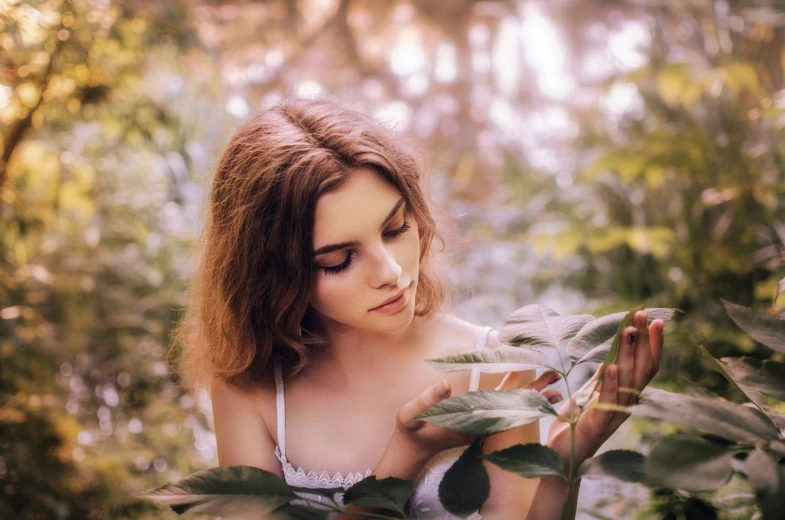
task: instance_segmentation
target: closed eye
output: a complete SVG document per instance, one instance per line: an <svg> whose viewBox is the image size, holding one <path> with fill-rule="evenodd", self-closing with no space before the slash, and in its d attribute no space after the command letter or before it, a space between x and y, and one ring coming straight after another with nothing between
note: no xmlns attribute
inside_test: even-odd
<svg viewBox="0 0 785 520"><path fill-rule="evenodd" d="M391 231L385 233L385 237L391 238L395 238L401 235L410 229L411 227L408 223L404 221L404 223L401 227Z"/></svg>

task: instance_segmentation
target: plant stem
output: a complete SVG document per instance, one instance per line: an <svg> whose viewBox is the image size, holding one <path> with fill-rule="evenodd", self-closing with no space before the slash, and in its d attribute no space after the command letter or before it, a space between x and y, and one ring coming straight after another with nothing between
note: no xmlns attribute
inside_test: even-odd
<svg viewBox="0 0 785 520"><path fill-rule="evenodd" d="M579 408L577 413L577 417L574 417L575 412L568 378L565 375L564 380L568 396L568 401L570 409L570 456L568 476L568 486L564 504L561 516L561 520L565 520L570 503L572 491L575 482L574 478L575 448L575 431L578 420L579 420L583 410Z"/></svg>

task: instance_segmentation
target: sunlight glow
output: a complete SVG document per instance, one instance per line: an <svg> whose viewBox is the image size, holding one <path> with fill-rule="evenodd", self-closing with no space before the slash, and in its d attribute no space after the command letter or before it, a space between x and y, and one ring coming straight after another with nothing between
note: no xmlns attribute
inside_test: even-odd
<svg viewBox="0 0 785 520"><path fill-rule="evenodd" d="M518 74L520 61L519 48L520 43L519 36L519 28L517 22L508 17L503 20L499 28L499 33L492 52L492 56L493 68L496 82L500 90L505 94L510 95L514 94L518 84L519 78Z"/></svg>
<svg viewBox="0 0 785 520"><path fill-rule="evenodd" d="M566 50L561 38L552 22L542 15L539 6L532 4L525 4L521 34L524 44L524 60L536 71L538 87L543 94L553 98L564 99L575 89L575 80L565 72L566 58Z"/></svg>
<svg viewBox="0 0 785 520"><path fill-rule="evenodd" d="M250 107L246 100L241 96L236 94L231 96L226 103L226 109L229 114L239 119L244 119L250 114Z"/></svg>
<svg viewBox="0 0 785 520"><path fill-rule="evenodd" d="M390 53L390 67L394 74L401 76L405 76L422 70L426 65L428 60L424 51L420 43L419 33L413 29L409 29L401 32L398 43L393 48Z"/></svg>
<svg viewBox="0 0 785 520"><path fill-rule="evenodd" d="M404 133L408 128L411 120L411 112L407 104L402 101L393 101L385 105L373 112L373 117L389 128L396 132Z"/></svg>
<svg viewBox="0 0 785 520"><path fill-rule="evenodd" d="M436 81L443 84L454 82L457 76L456 61L456 51L453 44L446 42L439 43L436 53L436 64L434 74Z"/></svg>
<svg viewBox="0 0 785 520"><path fill-rule="evenodd" d="M643 23L638 21L626 21L620 31L611 32L608 36L608 47L611 53L621 66L627 68L637 68L643 66L647 61L646 56L640 49L649 44L650 40L648 31Z"/></svg>
<svg viewBox="0 0 785 520"><path fill-rule="evenodd" d="M322 94L323 90L322 86L318 82L314 81L304 81L297 86L296 91L298 97L302 97L306 98L317 97Z"/></svg>

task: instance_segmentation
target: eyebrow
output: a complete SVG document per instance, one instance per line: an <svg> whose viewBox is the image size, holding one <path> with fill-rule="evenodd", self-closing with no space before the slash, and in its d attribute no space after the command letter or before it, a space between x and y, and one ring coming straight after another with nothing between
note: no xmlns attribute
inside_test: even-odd
<svg viewBox="0 0 785 520"><path fill-rule="evenodd" d="M351 241L349 242L345 242L334 244L324 246L313 252L314 257L349 247L358 245L358 241ZM380 228L383 228L395 215L403 204L405 199L402 196L385 218Z"/></svg>

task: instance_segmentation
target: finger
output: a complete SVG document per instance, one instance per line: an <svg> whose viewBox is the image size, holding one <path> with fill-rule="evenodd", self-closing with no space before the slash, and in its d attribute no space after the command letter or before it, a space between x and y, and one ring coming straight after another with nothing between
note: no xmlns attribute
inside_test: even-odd
<svg viewBox="0 0 785 520"><path fill-rule="evenodd" d="M633 327L628 327L623 331L618 355L616 363L618 368L617 380L619 389L630 388L633 382L634 359L633 354L638 335L637 328ZM621 393L619 396L619 404L626 406L629 401L629 394Z"/></svg>
<svg viewBox="0 0 785 520"><path fill-rule="evenodd" d="M652 376L651 371L651 360L650 337L648 323L648 316L646 311L640 311L636 313L634 321L637 327L638 340L635 346L633 362L634 371L633 378L633 388L640 390L644 388ZM631 404L635 401L634 395L630 402Z"/></svg>
<svg viewBox="0 0 785 520"><path fill-rule="evenodd" d="M549 389L542 392L542 395L552 404L556 404L564 399L563 395L558 391L553 389Z"/></svg>
<svg viewBox="0 0 785 520"><path fill-rule="evenodd" d="M507 391L512 390L517 388L521 378L523 374L523 371L513 371L507 373L504 377L499 385L494 389L497 391Z"/></svg>
<svg viewBox="0 0 785 520"><path fill-rule="evenodd" d="M663 344L664 321L661 318L653 321L649 327L650 347L652 366L652 374L649 382L659 370L660 366Z"/></svg>
<svg viewBox="0 0 785 520"><path fill-rule="evenodd" d="M413 418L427 410L440 401L449 397L451 393L451 388L448 381L444 380L431 386L427 389L415 399L406 403L399 411L398 417L400 422L408 427L416 427L423 421L417 421L413 424L409 423Z"/></svg>
<svg viewBox="0 0 785 520"><path fill-rule="evenodd" d="M604 404L614 405L619 404L619 395L617 391L619 368L615 365L611 364L606 369L604 374L598 401ZM595 415L595 419L600 426L609 424L615 412L608 410L604 410L592 408Z"/></svg>
<svg viewBox="0 0 785 520"><path fill-rule="evenodd" d="M550 385L560 380L562 376L554 370L549 370L544 372L532 382L526 386L527 389L531 389L541 391Z"/></svg>

